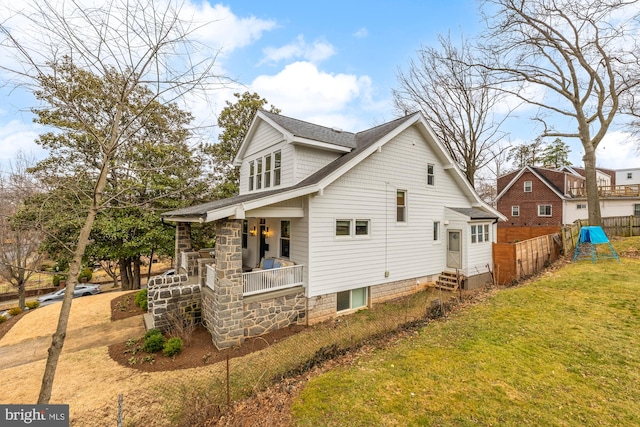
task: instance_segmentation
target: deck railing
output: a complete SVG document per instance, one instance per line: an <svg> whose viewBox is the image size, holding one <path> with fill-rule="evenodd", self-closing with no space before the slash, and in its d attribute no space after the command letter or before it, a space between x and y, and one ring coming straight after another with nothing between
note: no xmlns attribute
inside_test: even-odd
<svg viewBox="0 0 640 427"><path fill-rule="evenodd" d="M243 283L243 292L244 296L297 286L303 284L303 265L296 265L294 266L284 267L243 273L242 277Z"/></svg>
<svg viewBox="0 0 640 427"><path fill-rule="evenodd" d="M630 184L628 185L602 186L598 186L598 192L599 196L604 197L636 197L640 196L640 184ZM586 197L587 193L586 188L572 188L570 191L570 196L575 198L578 197Z"/></svg>

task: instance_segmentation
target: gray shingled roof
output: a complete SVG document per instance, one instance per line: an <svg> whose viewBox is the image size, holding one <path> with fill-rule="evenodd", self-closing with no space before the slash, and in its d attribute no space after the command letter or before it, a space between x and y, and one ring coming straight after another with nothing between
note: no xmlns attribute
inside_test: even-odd
<svg viewBox="0 0 640 427"><path fill-rule="evenodd" d="M494 214L485 211L477 208L461 208L447 207L449 209L464 215L468 217L473 220L486 219L496 219L499 217Z"/></svg>
<svg viewBox="0 0 640 427"><path fill-rule="evenodd" d="M346 133L353 136L356 149L344 154L316 172L295 185L272 190L245 194L167 212L161 215L165 217L185 217L202 216L208 212L246 202L267 198L273 195L314 185L319 183L333 172L348 162L370 146L418 113L414 113L356 134ZM314 140L322 132L314 128L324 128L308 123L270 113L266 113L282 127L284 122L289 126L298 126L300 131L306 128L306 133L296 135L311 138L311 134L315 135ZM285 128L290 132L290 128Z"/></svg>
<svg viewBox="0 0 640 427"><path fill-rule="evenodd" d="M349 148L356 148L356 134L310 123L300 120L261 110L261 113L265 114L270 119L282 127L295 136L305 138Z"/></svg>

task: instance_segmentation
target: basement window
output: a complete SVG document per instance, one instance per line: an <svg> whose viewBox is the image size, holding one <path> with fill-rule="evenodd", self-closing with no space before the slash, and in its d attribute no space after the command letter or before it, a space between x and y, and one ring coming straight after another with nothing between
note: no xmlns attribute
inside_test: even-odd
<svg viewBox="0 0 640 427"><path fill-rule="evenodd" d="M337 312L341 312L361 308L367 306L367 287L340 292L337 293Z"/></svg>

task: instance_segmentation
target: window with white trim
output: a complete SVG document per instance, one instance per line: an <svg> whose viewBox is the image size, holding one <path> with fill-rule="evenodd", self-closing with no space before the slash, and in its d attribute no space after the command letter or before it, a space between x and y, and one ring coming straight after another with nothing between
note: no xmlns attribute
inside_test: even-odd
<svg viewBox="0 0 640 427"><path fill-rule="evenodd" d="M632 172L628 172L627 175L627 179L632 179L633 175L633 174Z"/></svg>
<svg viewBox="0 0 640 427"><path fill-rule="evenodd" d="M524 181L524 192L532 192L532 181Z"/></svg>
<svg viewBox="0 0 640 427"><path fill-rule="evenodd" d="M471 243L477 243L488 242L490 241L489 228L489 224L479 224L475 225L471 225Z"/></svg>
<svg viewBox="0 0 640 427"><path fill-rule="evenodd" d="M351 310L367 306L367 296L368 292L366 287L340 292L337 293L337 302L336 311L340 312L348 310Z"/></svg>
<svg viewBox="0 0 640 427"><path fill-rule="evenodd" d="M262 187L262 175L263 171L262 164L262 160L261 158L256 160L256 189L261 189Z"/></svg>
<svg viewBox="0 0 640 427"><path fill-rule="evenodd" d="M636 216L640 216L640 204L634 204L633 207L633 215Z"/></svg>
<svg viewBox="0 0 640 427"><path fill-rule="evenodd" d="M552 205L538 205L538 216L541 217L548 217L552 216Z"/></svg>
<svg viewBox="0 0 640 427"><path fill-rule="evenodd" d="M255 168L254 163L252 160L249 164L249 188L248 186L249 191L252 191L254 188Z"/></svg>
<svg viewBox="0 0 640 427"><path fill-rule="evenodd" d="M369 220L357 219L355 221L355 235L358 236L368 236L369 234Z"/></svg>
<svg viewBox="0 0 640 427"><path fill-rule="evenodd" d="M577 204L577 209L587 209L587 204Z"/></svg>
<svg viewBox="0 0 640 427"><path fill-rule="evenodd" d="M439 241L440 239L440 222L438 221L434 221L433 226L433 240L435 241Z"/></svg>
<svg viewBox="0 0 640 427"><path fill-rule="evenodd" d="M427 185L432 186L436 185L435 184L435 176L434 171L435 165L433 164L427 164Z"/></svg>
<svg viewBox="0 0 640 427"><path fill-rule="evenodd" d="M336 222L335 231L335 235L339 237L342 236L350 236L351 234L351 220L349 219L337 219Z"/></svg>
<svg viewBox="0 0 640 427"><path fill-rule="evenodd" d="M516 217L520 216L519 215L519 205L513 205L512 207L512 211L511 216Z"/></svg>
<svg viewBox="0 0 640 427"><path fill-rule="evenodd" d="M284 220L280 222L280 256L284 258L290 258L290 220Z"/></svg>
<svg viewBox="0 0 640 427"><path fill-rule="evenodd" d="M271 175L272 163L272 159L271 155L267 155L266 157L265 155L265 161L264 182L264 187L267 188L271 186Z"/></svg>
<svg viewBox="0 0 640 427"><path fill-rule="evenodd" d="M281 151L276 151L274 154L274 186L276 186L280 185L281 181Z"/></svg>
<svg viewBox="0 0 640 427"><path fill-rule="evenodd" d="M397 195L396 199L397 205L397 222L407 222L407 192L403 190L397 190Z"/></svg>

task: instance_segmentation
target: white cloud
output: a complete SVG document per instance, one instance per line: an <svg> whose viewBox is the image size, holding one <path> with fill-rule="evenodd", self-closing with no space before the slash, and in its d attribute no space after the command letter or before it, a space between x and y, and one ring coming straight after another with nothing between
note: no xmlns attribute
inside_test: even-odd
<svg viewBox="0 0 640 427"><path fill-rule="evenodd" d="M600 167L612 169L640 168L640 157L637 150L640 146L640 142L627 132L619 131L612 131L607 133L599 145L596 152L597 164Z"/></svg>
<svg viewBox="0 0 640 427"><path fill-rule="evenodd" d="M368 31L365 27L361 28L354 33L353 34L354 37L358 39L365 38L368 36Z"/></svg>
<svg viewBox="0 0 640 427"><path fill-rule="evenodd" d="M234 14L229 7L219 4L213 6L207 1L200 3L189 3L182 11L182 15L187 19L193 19L196 27L202 25L194 34L200 41L210 45L221 47L223 55L227 55L237 49L251 44L260 38L264 32L272 30L277 27L276 21L260 19L253 16L245 17L239 17Z"/></svg>
<svg viewBox="0 0 640 427"><path fill-rule="evenodd" d="M260 63L274 63L288 60L301 59L312 62L316 64L334 55L335 51L334 47L329 43L321 41L314 41L311 45L306 42L303 35L298 35L295 41L287 45L278 48L268 47L263 50L265 57Z"/></svg>
<svg viewBox="0 0 640 427"><path fill-rule="evenodd" d="M252 89L267 99L272 104L281 109L283 114L297 118L312 121L311 118L335 118L344 113L352 102L368 102L371 86L371 79L367 76L359 76L348 74L336 74L320 71L315 65L308 62L296 62L286 66L282 71L275 75L262 75L255 79L251 85ZM331 126L335 124L315 121L315 123ZM350 122L350 119L343 119L344 123ZM348 127L344 130L353 130Z"/></svg>
<svg viewBox="0 0 640 427"><path fill-rule="evenodd" d="M0 165L6 166L10 160L15 160L17 152L21 151L28 155L32 155L37 161L46 157L47 152L34 142L41 132L40 126L33 124L26 124L16 120L12 120L8 122L0 124Z"/></svg>

